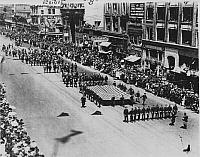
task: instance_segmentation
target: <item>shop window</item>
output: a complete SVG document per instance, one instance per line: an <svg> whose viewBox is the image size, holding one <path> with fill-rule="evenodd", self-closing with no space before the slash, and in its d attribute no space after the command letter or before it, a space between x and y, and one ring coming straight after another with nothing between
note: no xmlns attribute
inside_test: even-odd
<svg viewBox="0 0 200 157"><path fill-rule="evenodd" d="M48 14L51 14L51 9L48 9Z"/></svg>
<svg viewBox="0 0 200 157"><path fill-rule="evenodd" d="M154 49L150 50L150 57L154 59L155 60L159 59L158 58L158 54L157 50L152 50Z"/></svg>
<svg viewBox="0 0 200 157"><path fill-rule="evenodd" d="M44 10L41 10L41 14L44 14Z"/></svg>
<svg viewBox="0 0 200 157"><path fill-rule="evenodd" d="M118 32L118 19L114 17L113 18L113 25L114 31Z"/></svg>
<svg viewBox="0 0 200 157"><path fill-rule="evenodd" d="M177 43L177 30L175 29L169 29L169 42Z"/></svg>
<svg viewBox="0 0 200 157"><path fill-rule="evenodd" d="M149 27L147 27L147 39L152 40L153 40L153 28Z"/></svg>
<svg viewBox="0 0 200 157"><path fill-rule="evenodd" d="M106 18L106 30L110 30L109 31L111 30L111 25L110 18Z"/></svg>
<svg viewBox="0 0 200 157"><path fill-rule="evenodd" d="M178 21L178 8L176 7L171 7L170 10L170 21Z"/></svg>
<svg viewBox="0 0 200 157"><path fill-rule="evenodd" d="M165 20L165 7L158 7L157 10L157 20Z"/></svg>
<svg viewBox="0 0 200 157"><path fill-rule="evenodd" d="M192 40L192 32L190 31L183 30L182 33L182 44L189 45L191 46Z"/></svg>
<svg viewBox="0 0 200 157"><path fill-rule="evenodd" d="M147 20L153 20L153 8L147 8Z"/></svg>
<svg viewBox="0 0 200 157"><path fill-rule="evenodd" d="M175 66L175 58L172 56L168 56L167 59L170 71L171 70L173 70Z"/></svg>
<svg viewBox="0 0 200 157"><path fill-rule="evenodd" d="M183 22L191 22L193 19L193 8L191 7L183 7Z"/></svg>
<svg viewBox="0 0 200 157"><path fill-rule="evenodd" d="M163 28L157 28L157 40L162 41L164 41L165 37L165 29Z"/></svg>
<svg viewBox="0 0 200 157"><path fill-rule="evenodd" d="M52 14L55 14L55 9L52 9Z"/></svg>

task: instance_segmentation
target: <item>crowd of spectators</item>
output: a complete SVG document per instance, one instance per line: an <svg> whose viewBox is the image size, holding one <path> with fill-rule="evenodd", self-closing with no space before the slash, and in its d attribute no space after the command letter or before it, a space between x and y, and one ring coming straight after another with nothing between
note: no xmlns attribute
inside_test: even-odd
<svg viewBox="0 0 200 157"><path fill-rule="evenodd" d="M1 131L0 132L0 157L26 157L24 156L31 157L43 157L45 156L40 154L39 149L36 142L30 138L30 137L27 133L26 129L24 125L23 119L18 119L14 110L16 109L15 107L10 105L5 96L6 92L4 83L0 83L0 123L1 121L0 127Z"/></svg>
<svg viewBox="0 0 200 157"><path fill-rule="evenodd" d="M60 52L57 54L87 66L93 67L101 72L108 74L111 76L116 77L116 73L120 73L119 79L120 79L126 83L132 84L156 95L162 97L166 98L176 103L198 111L199 104L198 99L199 98L198 91L194 91L191 89L184 89L184 87L177 86L177 85L166 80L163 80L163 77L158 77L156 73L145 71L143 71L140 65L129 64L125 64L125 66L123 66L121 61L125 56L117 54L112 53L102 53L96 50L91 49L77 46L71 43L65 43L57 42L54 40L49 40L45 38L41 39L38 37L34 36L34 38L32 37L29 43L34 43L41 48L45 49L49 49L49 47L54 47L54 51ZM33 45L34 47L34 44L30 44Z"/></svg>

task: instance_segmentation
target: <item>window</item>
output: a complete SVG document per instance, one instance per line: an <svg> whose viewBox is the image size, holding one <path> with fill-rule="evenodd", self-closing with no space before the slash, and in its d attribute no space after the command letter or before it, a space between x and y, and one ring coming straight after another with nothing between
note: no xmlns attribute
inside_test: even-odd
<svg viewBox="0 0 200 157"><path fill-rule="evenodd" d="M44 10L41 10L41 14L44 14Z"/></svg>
<svg viewBox="0 0 200 157"><path fill-rule="evenodd" d="M116 13L117 11L117 3L113 3L113 12Z"/></svg>
<svg viewBox="0 0 200 157"><path fill-rule="evenodd" d="M170 21L178 21L178 8L176 7L171 7L170 10Z"/></svg>
<svg viewBox="0 0 200 157"><path fill-rule="evenodd" d="M51 14L51 9L48 9L48 14Z"/></svg>
<svg viewBox="0 0 200 157"><path fill-rule="evenodd" d="M190 22L194 19L192 17L193 15L193 8L191 7L183 7L183 22Z"/></svg>
<svg viewBox="0 0 200 157"><path fill-rule="evenodd" d="M149 27L147 27L147 39L152 40L153 40L153 28Z"/></svg>
<svg viewBox="0 0 200 157"><path fill-rule="evenodd" d="M55 9L52 9L52 14L55 14Z"/></svg>
<svg viewBox="0 0 200 157"><path fill-rule="evenodd" d="M177 43L177 30L175 29L169 29L169 42Z"/></svg>
<svg viewBox="0 0 200 157"><path fill-rule="evenodd" d="M152 20L153 18L153 8L147 8L147 20Z"/></svg>
<svg viewBox="0 0 200 157"><path fill-rule="evenodd" d="M157 28L157 40L162 41L164 41L165 37L165 29L163 28Z"/></svg>
<svg viewBox="0 0 200 157"><path fill-rule="evenodd" d="M111 25L110 18L106 18L106 30L110 30L109 31L111 30Z"/></svg>
<svg viewBox="0 0 200 157"><path fill-rule="evenodd" d="M106 3L106 13L109 13L111 8L109 3Z"/></svg>
<svg viewBox="0 0 200 157"><path fill-rule="evenodd" d="M165 7L158 7L157 10L157 20L165 20Z"/></svg>
<svg viewBox="0 0 200 157"><path fill-rule="evenodd" d="M191 47L192 39L192 32L191 31L183 30L182 33L182 44L186 45L190 45Z"/></svg>

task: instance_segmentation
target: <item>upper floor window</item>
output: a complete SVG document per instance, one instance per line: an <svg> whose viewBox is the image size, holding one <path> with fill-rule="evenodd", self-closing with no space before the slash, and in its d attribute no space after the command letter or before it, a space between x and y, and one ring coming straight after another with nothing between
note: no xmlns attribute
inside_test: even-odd
<svg viewBox="0 0 200 157"><path fill-rule="evenodd" d="M147 20L153 20L153 8L147 8Z"/></svg>
<svg viewBox="0 0 200 157"><path fill-rule="evenodd" d="M48 9L48 14L51 14L51 9Z"/></svg>
<svg viewBox="0 0 200 157"><path fill-rule="evenodd" d="M117 11L117 3L113 3L113 12L116 13Z"/></svg>
<svg viewBox="0 0 200 157"><path fill-rule="evenodd" d="M183 7L183 22L191 22L193 19L193 7Z"/></svg>
<svg viewBox="0 0 200 157"><path fill-rule="evenodd" d="M151 27L147 27L147 39L152 40L153 40L153 28Z"/></svg>
<svg viewBox="0 0 200 157"><path fill-rule="evenodd" d="M44 14L44 10L41 10L41 14Z"/></svg>
<svg viewBox="0 0 200 157"><path fill-rule="evenodd" d="M170 21L178 21L178 7L171 7L170 10Z"/></svg>
<svg viewBox="0 0 200 157"><path fill-rule="evenodd" d="M165 29L163 28L157 28L157 40L162 41L164 41L165 35Z"/></svg>
<svg viewBox="0 0 200 157"><path fill-rule="evenodd" d="M169 29L169 41L175 43L177 43L177 32L179 32L175 29Z"/></svg>
<svg viewBox="0 0 200 157"><path fill-rule="evenodd" d="M55 14L55 9L56 8L52 9L52 14Z"/></svg>
<svg viewBox="0 0 200 157"><path fill-rule="evenodd" d="M105 13L110 13L110 11L111 7L109 3L106 3L105 9Z"/></svg>
<svg viewBox="0 0 200 157"><path fill-rule="evenodd" d="M157 20L165 20L165 7L158 7L157 10Z"/></svg>
<svg viewBox="0 0 200 157"><path fill-rule="evenodd" d="M192 32L187 30L183 30L182 33L182 44L186 45L190 45L191 47L192 39Z"/></svg>

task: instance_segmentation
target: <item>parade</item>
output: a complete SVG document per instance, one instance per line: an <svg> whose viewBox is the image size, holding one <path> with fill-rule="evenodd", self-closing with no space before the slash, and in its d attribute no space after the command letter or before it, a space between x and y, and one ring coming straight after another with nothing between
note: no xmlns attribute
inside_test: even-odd
<svg viewBox="0 0 200 157"><path fill-rule="evenodd" d="M84 156L88 157L115 156L157 156L161 153L165 156L180 156L188 155L194 157L198 156L199 152L198 148L199 144L198 138L199 95L198 57L197 53L198 45L196 34L196 26L197 20L193 20L193 23L186 23L187 27L182 24L191 18L186 16L187 8L191 7L190 13L193 18L197 18L197 2L178 3L164 2L144 2L139 3L133 2L100 2L96 1L86 2L68 2L64 0L45 1L40 5L19 4L7 5L0 5L0 83L0 115L1 123L0 156L5 157L47 157ZM97 5L95 10L103 12L102 23L96 19L93 25L88 22L86 10L93 11L87 8ZM171 26L171 18L175 12L179 13L174 27ZM12 22L8 21L11 7L15 13L12 17ZM185 31L189 28L194 32L190 37ZM134 18L143 20L136 20L138 27L134 26ZM178 33L172 32L175 27ZM22 16L20 9L26 16ZM137 10L142 15L136 14ZM162 29L166 29L164 35ZM165 24L160 25L165 20Z"/></svg>

